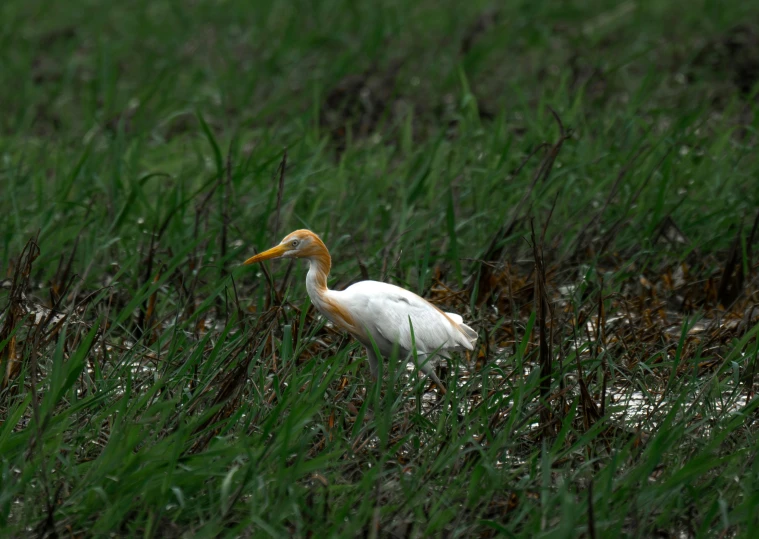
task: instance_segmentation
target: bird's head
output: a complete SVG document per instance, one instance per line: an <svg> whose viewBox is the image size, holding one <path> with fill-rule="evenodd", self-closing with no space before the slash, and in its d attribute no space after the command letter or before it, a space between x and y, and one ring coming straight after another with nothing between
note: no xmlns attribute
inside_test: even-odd
<svg viewBox="0 0 759 539"><path fill-rule="evenodd" d="M279 244L246 260L243 265L253 264L266 260L280 258L303 258L322 257L327 251L325 245L318 236L309 230L301 229L288 234Z"/></svg>

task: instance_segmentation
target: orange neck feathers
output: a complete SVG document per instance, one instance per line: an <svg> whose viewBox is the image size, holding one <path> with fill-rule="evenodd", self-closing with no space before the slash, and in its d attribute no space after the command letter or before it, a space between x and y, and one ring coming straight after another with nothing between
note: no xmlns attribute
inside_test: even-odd
<svg viewBox="0 0 759 539"><path fill-rule="evenodd" d="M308 258L310 265L308 276L308 281L312 281L315 288L322 292L327 291L327 278L331 269L331 257L327 248L319 237L313 234L311 243L303 255Z"/></svg>
<svg viewBox="0 0 759 539"><path fill-rule="evenodd" d="M318 236L310 232L312 240L308 248L303 254L309 262L309 269L306 280L307 290L310 298L316 309L336 325L356 336L360 336L364 333L356 323L350 312L342 307L336 293L328 289L327 280L331 267L331 259L328 249Z"/></svg>

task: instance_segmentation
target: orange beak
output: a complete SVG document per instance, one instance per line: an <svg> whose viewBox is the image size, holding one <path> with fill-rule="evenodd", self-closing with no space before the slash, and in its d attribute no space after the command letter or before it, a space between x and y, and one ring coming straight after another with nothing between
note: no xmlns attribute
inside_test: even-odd
<svg viewBox="0 0 759 539"><path fill-rule="evenodd" d="M278 245L268 250L258 254L246 260L242 265L248 265L253 264L267 260L282 257L285 253L289 251L288 245Z"/></svg>

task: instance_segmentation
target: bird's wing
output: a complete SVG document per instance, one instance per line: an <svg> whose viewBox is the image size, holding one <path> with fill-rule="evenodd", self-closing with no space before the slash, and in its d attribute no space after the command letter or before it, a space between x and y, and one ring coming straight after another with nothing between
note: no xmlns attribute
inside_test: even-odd
<svg viewBox="0 0 759 539"><path fill-rule="evenodd" d="M405 350L412 350L410 319L418 351L429 353L438 350L460 348L473 349L471 338L460 325L461 316L455 315L455 319L417 295L404 289L390 284L373 281L362 281L341 292L335 292L336 296L350 311L360 324L370 331L374 337L378 336L392 344L396 343ZM465 328L473 333L469 327Z"/></svg>

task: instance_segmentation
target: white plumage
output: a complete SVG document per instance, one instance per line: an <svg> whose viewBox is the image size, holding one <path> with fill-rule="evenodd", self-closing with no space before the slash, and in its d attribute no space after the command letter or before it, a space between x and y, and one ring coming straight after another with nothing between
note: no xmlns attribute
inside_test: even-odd
<svg viewBox="0 0 759 539"><path fill-rule="evenodd" d="M448 359L450 351L472 350L477 339L477 333L464 323L460 315L453 313L445 313L419 296L395 285L374 281L360 281L342 291L328 290L327 294L343 305L356 319L360 319L382 355L386 357L393 353L393 348L397 343L399 357L404 358L413 353L412 336L416 346L418 366L433 379L437 378L428 359L435 354ZM379 370L373 347L367 335L353 335L366 347L372 373L376 377ZM312 301L317 307L321 302L320 297L311 294ZM329 310L320 310L330 319Z"/></svg>
<svg viewBox="0 0 759 539"><path fill-rule="evenodd" d="M375 281L360 281L342 291L329 290L326 285L331 263L329 252L318 236L307 230L298 230L285 237L279 245L247 260L245 265L273 258L305 258L310 263L306 281L308 293L316 309L337 326L346 330L365 346L373 377L378 377L378 359L371 344L373 340L382 356L390 356L397 344L399 357L411 360L413 356L413 342L416 346L417 366L427 374L444 390L443 385L435 374L430 361L434 356L449 358L450 351L473 350L478 334L464 323L460 315L453 313L445 313L418 295L394 285Z"/></svg>

